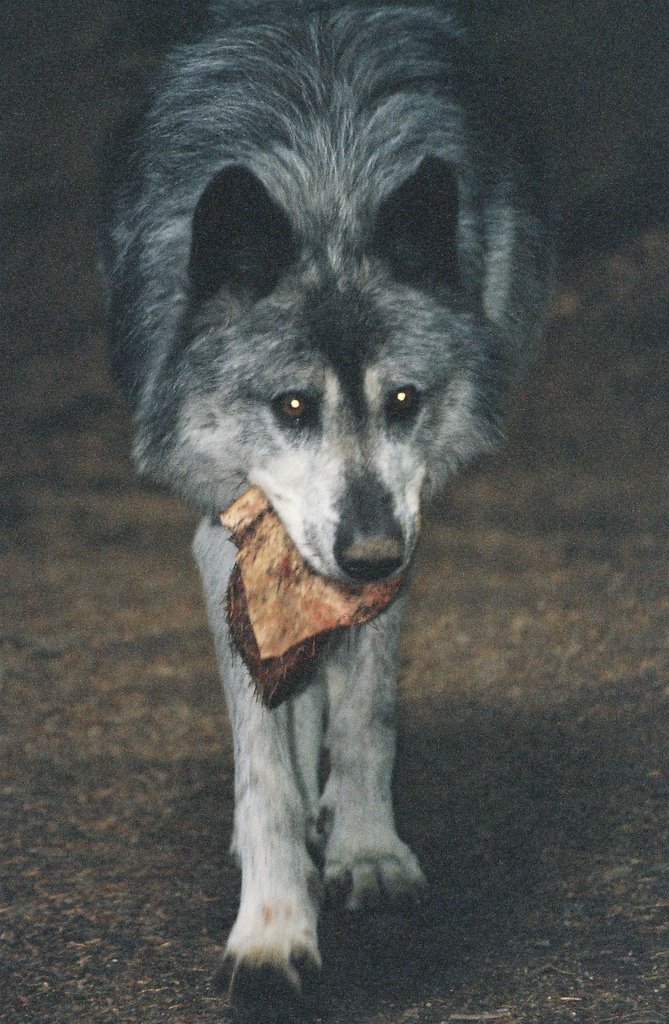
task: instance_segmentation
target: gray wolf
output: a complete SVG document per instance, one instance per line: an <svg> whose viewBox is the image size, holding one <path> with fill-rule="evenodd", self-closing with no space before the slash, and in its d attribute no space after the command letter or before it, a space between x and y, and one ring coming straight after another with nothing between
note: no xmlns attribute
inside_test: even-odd
<svg viewBox="0 0 669 1024"><path fill-rule="evenodd" d="M329 645L299 693L272 713L257 703L245 667L229 645L222 607L235 552L216 515L252 483L264 489L304 558L321 574L347 581L382 579L408 570L421 508L460 466L499 442L508 385L540 332L550 279L549 233L537 173L527 166L501 86L443 3L278 3L250 1L213 4L201 37L174 49L115 174L104 246L114 373L135 414L135 460L140 472L171 487L202 511L193 549L201 573L234 737L236 804L232 848L242 869L240 910L227 942L232 1002L270 1014L305 996L322 963L316 934L320 891L339 894L351 911L414 898L426 884L417 858L396 833L391 798L398 643L404 600L398 600L373 623L357 627ZM322 787L318 762L324 745L330 764Z"/></svg>

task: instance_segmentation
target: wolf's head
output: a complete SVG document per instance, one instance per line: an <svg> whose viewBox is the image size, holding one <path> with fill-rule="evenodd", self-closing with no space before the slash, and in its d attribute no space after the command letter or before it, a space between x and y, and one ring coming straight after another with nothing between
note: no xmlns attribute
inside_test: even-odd
<svg viewBox="0 0 669 1024"><path fill-rule="evenodd" d="M481 290L459 248L458 186L452 169L438 158L426 157L382 199L355 211L356 231L331 231L329 224L311 225L268 192L260 177L242 165L229 165L219 172L202 193L193 217L189 272L189 305L180 346L167 358L154 393L153 443L139 453L140 461L204 506L219 512L247 482L264 489L304 558L321 574L349 581L378 580L403 571L416 541L422 497L441 483L453 468L489 446L498 432L498 412L506 376L497 336L481 305Z"/></svg>

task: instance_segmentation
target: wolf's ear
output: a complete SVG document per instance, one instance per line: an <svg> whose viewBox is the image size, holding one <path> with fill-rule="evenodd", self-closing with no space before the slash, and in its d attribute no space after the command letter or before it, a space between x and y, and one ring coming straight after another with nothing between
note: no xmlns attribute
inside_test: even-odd
<svg viewBox="0 0 669 1024"><path fill-rule="evenodd" d="M457 240L458 208L458 188L454 172L449 165L434 157L426 157L415 173L383 201L378 212L372 247L374 253L387 261L394 276L399 282L419 286L429 284L444 284L455 288L459 283Z"/></svg>
<svg viewBox="0 0 669 1024"><path fill-rule="evenodd" d="M244 167L232 165L222 169L207 185L196 206L193 218L189 272L193 298L198 301L209 298L223 286L236 295L258 299L270 293L277 283L281 274L297 257L297 246L288 218L257 177Z"/></svg>

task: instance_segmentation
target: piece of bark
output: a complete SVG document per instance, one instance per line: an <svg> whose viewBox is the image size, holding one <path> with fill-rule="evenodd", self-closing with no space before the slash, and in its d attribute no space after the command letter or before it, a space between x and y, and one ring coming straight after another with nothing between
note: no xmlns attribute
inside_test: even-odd
<svg viewBox="0 0 669 1024"><path fill-rule="evenodd" d="M239 553L228 585L227 612L232 637L253 678L259 697L266 706L274 709L292 693L324 642L333 631L367 621L384 609L398 593L402 583L399 577L384 582L350 586L321 577L303 560L265 495L259 488L253 486L220 515L220 521L231 533Z"/></svg>

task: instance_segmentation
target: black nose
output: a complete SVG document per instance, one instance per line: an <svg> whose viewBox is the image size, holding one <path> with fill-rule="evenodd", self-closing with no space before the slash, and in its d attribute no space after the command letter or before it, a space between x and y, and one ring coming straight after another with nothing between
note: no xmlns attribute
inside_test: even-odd
<svg viewBox="0 0 669 1024"><path fill-rule="evenodd" d="M403 532L394 514L391 495L381 482L372 475L363 475L351 481L340 506L340 516L334 544L334 556L338 565L350 579L359 582L383 581L401 568L404 560L404 547Z"/></svg>
<svg viewBox="0 0 669 1024"><path fill-rule="evenodd" d="M385 580L403 565L405 553L404 537L401 526L394 516L390 494L381 482L372 475L364 475L351 480L341 503L339 522L334 547L334 555L338 565L346 574L349 580L364 583Z"/></svg>
<svg viewBox="0 0 669 1024"><path fill-rule="evenodd" d="M389 577L401 567L403 560L403 544L399 538L375 534L361 534L348 537L341 531L334 550L337 563L351 579L362 582L380 581Z"/></svg>

